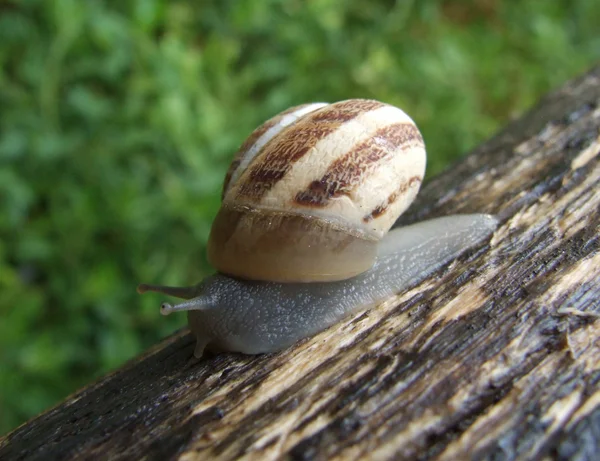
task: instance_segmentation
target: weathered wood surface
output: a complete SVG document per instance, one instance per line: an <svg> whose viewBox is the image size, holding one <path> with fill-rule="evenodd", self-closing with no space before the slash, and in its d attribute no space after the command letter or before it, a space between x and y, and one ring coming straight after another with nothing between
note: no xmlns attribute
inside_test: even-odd
<svg viewBox="0 0 600 461"><path fill-rule="evenodd" d="M457 212L487 212L500 216L501 226L490 241L406 293L280 353L253 357L226 353L190 363L194 340L183 330L134 361L0 439L0 459L185 459L349 459L513 459L517 458L596 459L600 438L600 237L600 67L545 99L536 109L514 123L451 170L429 183L404 222Z"/></svg>

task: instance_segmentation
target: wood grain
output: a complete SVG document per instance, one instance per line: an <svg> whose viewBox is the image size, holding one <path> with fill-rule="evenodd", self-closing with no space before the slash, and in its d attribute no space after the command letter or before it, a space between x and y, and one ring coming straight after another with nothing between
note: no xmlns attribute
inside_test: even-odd
<svg viewBox="0 0 600 461"><path fill-rule="evenodd" d="M600 141L600 67L549 95L525 117L516 121L453 168L428 183L402 223L458 212L486 212L498 215L502 223L490 242L467 254L413 289L280 353L258 356L223 354L192 362L193 340L184 329L124 367L75 394L62 403L0 439L0 459L50 460L55 459L345 459L594 459L600 442Z"/></svg>

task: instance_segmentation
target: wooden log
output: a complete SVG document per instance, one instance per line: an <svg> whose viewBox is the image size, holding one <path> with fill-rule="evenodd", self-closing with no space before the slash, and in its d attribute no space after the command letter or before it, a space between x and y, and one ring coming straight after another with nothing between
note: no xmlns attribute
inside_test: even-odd
<svg viewBox="0 0 600 461"><path fill-rule="evenodd" d="M198 362L190 361L194 341L184 329L125 366L72 396L67 400L0 439L0 459L197 459L443 459L593 459L600 444L600 211L600 67L554 93L446 173L428 183L403 223L458 212L484 212L496 214L502 223L490 242L480 246L417 286L382 305L359 314L280 353L258 356L230 354L212 355Z"/></svg>

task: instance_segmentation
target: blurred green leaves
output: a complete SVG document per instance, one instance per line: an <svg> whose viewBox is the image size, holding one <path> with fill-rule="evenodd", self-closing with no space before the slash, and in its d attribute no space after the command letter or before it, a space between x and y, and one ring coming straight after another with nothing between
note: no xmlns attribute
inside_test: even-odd
<svg viewBox="0 0 600 461"><path fill-rule="evenodd" d="M444 1L334 0L227 0L201 1L136 0L128 2L89 0L13 0L0 4L0 434L143 350L186 322L182 316L159 317L160 296L136 296L137 282L193 284L211 271L205 261L205 243L219 200L221 181L229 160L246 135L267 118L285 108L302 102L365 97L380 99L404 108L419 123L429 150L429 173L438 172L560 83L582 71L600 57L600 4L586 0L502 2L498 0Z"/></svg>

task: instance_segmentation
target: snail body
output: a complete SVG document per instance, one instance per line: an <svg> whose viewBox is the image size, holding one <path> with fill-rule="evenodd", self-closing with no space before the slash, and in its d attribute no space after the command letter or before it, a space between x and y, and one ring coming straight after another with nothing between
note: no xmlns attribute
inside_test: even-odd
<svg viewBox="0 0 600 461"><path fill-rule="evenodd" d="M270 119L254 131L238 151L225 178L222 206L213 224L208 246L209 260L219 272L194 286L186 288L140 285L138 292L154 291L187 299L178 305L162 304L161 313L188 310L188 323L197 340L194 356L200 357L205 348L254 354L280 350L337 322L349 314L376 304L414 284L490 235L497 226L496 218L482 214L448 216L388 231L398 217L414 200L424 175L425 151L423 140L413 121L400 109L377 101L349 100L331 104L317 103L294 107Z"/></svg>

